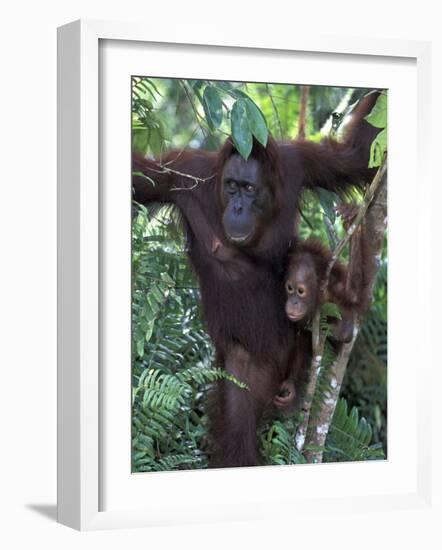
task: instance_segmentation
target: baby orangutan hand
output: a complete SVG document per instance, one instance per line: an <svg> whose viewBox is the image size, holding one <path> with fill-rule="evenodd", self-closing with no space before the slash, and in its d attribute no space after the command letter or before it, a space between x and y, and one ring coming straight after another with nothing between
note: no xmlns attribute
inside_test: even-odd
<svg viewBox="0 0 442 550"><path fill-rule="evenodd" d="M283 411L288 411L293 405L295 400L296 394L295 386L293 380L287 379L280 385L279 393L275 396L273 401L275 406L279 409Z"/></svg>

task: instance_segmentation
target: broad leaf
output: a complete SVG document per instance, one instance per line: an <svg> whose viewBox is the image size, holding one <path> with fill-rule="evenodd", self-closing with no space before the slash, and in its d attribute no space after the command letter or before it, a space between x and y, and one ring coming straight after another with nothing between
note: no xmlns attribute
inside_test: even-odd
<svg viewBox="0 0 442 550"><path fill-rule="evenodd" d="M377 167L381 165L383 161L384 155L387 149L387 129L385 128L379 133L373 141L371 145L370 153L369 168Z"/></svg>
<svg viewBox="0 0 442 550"><path fill-rule="evenodd" d="M248 98L247 94L238 88L234 88L230 83L224 82L217 82L217 87L221 89L232 97L236 99L244 98Z"/></svg>
<svg viewBox="0 0 442 550"><path fill-rule="evenodd" d="M221 124L223 117L222 103L219 95L216 89L212 86L208 85L204 91L202 104L204 109L207 121L212 129L218 128Z"/></svg>
<svg viewBox="0 0 442 550"><path fill-rule="evenodd" d="M268 131L266 121L261 111L251 99L245 99L247 111L249 127L252 133L255 137L264 147L267 145L268 135Z"/></svg>
<svg viewBox="0 0 442 550"><path fill-rule="evenodd" d="M235 147L243 158L247 160L252 150L253 142L253 137L249 125L247 115L247 105L245 99L240 99L235 102L231 111L231 129L232 137Z"/></svg>
<svg viewBox="0 0 442 550"><path fill-rule="evenodd" d="M383 129L387 126L387 94L382 93L378 98L371 112L365 118L372 126Z"/></svg>

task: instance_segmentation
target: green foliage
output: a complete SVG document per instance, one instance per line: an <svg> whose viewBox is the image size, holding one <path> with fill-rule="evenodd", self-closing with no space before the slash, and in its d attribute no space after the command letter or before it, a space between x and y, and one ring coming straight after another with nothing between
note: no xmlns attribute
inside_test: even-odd
<svg viewBox="0 0 442 550"><path fill-rule="evenodd" d="M253 142L253 136L248 123L246 102L241 99L234 103L231 113L231 120L232 138L235 146L239 153L246 159L248 158L252 150Z"/></svg>
<svg viewBox="0 0 442 550"><path fill-rule="evenodd" d="M253 141L254 136L262 145L266 145L268 137L268 133L267 124L265 118L260 110L251 98L244 92L224 82L215 84L211 83L206 85L203 96L202 103L209 127L212 131L220 127L223 117L223 103L219 93L224 93L231 97L235 98L233 105L228 109L227 114L231 122L230 131L235 146L240 154L247 159L252 149Z"/></svg>
<svg viewBox="0 0 442 550"><path fill-rule="evenodd" d="M242 156L247 159L250 154L254 138L265 146L268 138L269 130L265 116L252 97L243 89L246 85L239 83L215 82L200 80L181 80L155 79L134 77L132 89L132 102L133 148L143 154L148 153L158 156L168 147L180 147L184 145L183 141L193 141L196 146L204 146L210 149L218 148L222 142L225 135L231 135L236 147ZM175 112L183 113L183 125L178 126L173 123L173 116L166 118L160 115L165 111L171 116L171 105L175 103Z"/></svg>
<svg viewBox="0 0 442 550"><path fill-rule="evenodd" d="M337 305L331 302L327 302L322 304L320 308L320 331L325 332L328 337L332 333L331 321L334 319L342 319L341 313Z"/></svg>
<svg viewBox="0 0 442 550"><path fill-rule="evenodd" d="M215 130L221 125L223 118L222 102L218 92L214 86L208 85L204 91L203 98L202 102L207 121L211 130Z"/></svg>
<svg viewBox="0 0 442 550"><path fill-rule="evenodd" d="M211 386L221 378L238 385L245 391L249 389L216 366L213 346L202 324L198 285L188 261L179 212L170 206L145 208L138 205L132 229L132 349L133 410L132 418L133 472L203 468L207 466L207 422L205 398ZM213 150L219 147L230 134L244 159L248 157L254 139L265 145L269 134L282 139L293 139L298 133L300 87L291 85L146 78L134 77L132 83L132 124L133 148L142 153L160 156L168 149L189 147ZM386 448L386 435L387 261L384 253L375 293L375 301L362 326L351 359L341 393L345 400L340 400L327 438L324 461L365 460L382 457L381 447ZM342 224L333 211L340 199L335 195L321 190L316 193L306 192L303 198L300 238L314 236L334 246L343 234ZM295 448L294 439L301 416L281 417L266 420L259 433L263 461L268 464L298 464L306 461ZM306 128L309 139L321 140L321 129L327 121L332 132L331 113L343 102L345 112L363 92L339 88L313 86L310 90ZM329 383L329 367L336 356L332 346L327 342L311 415L326 396ZM380 102L367 121L386 131L386 111ZM321 326L325 329L330 318L339 316L339 312L330 304L325 304L321 313ZM384 152L379 142L372 163Z"/></svg>
<svg viewBox="0 0 442 550"><path fill-rule="evenodd" d="M357 407L373 428L373 440L378 443L382 443L385 453L387 449L387 312L387 272L386 247L384 247L384 255L378 275L374 298L374 304L364 318L360 331L351 355L341 391L341 395L346 397L349 404Z"/></svg>
<svg viewBox="0 0 442 550"><path fill-rule="evenodd" d="M251 152L253 144L253 136L264 146L267 144L268 134L267 124L263 115L257 106L250 98L245 97L237 100L234 104L231 111L231 124L232 138L236 148L243 157L247 159Z"/></svg>
<svg viewBox="0 0 442 550"><path fill-rule="evenodd" d="M268 422L264 425L259 435L261 447L261 455L265 464L280 465L301 464L306 463L304 456L297 450L294 444L294 437L299 420L290 418L288 419L280 418Z"/></svg>
<svg viewBox="0 0 442 550"><path fill-rule="evenodd" d="M368 122L375 127L381 129L386 127L387 123L387 95L383 92L378 98L375 105L370 113L365 117Z"/></svg>
<svg viewBox="0 0 442 550"><path fill-rule="evenodd" d="M220 369L213 367L214 357L212 344L202 325L196 281L185 256L185 243L179 228L179 219L175 210L169 207L164 207L156 211L155 217L151 217L143 206L138 205L138 213L134 218L132 232L132 277L133 397L133 472L205 467L208 463L204 451L206 430L203 398L211 383L224 378L248 391L246 387Z"/></svg>
<svg viewBox="0 0 442 550"><path fill-rule="evenodd" d="M387 133L388 129L387 122L388 122L387 115L387 95L383 92L378 98L374 107L370 114L365 117L370 124L375 127L381 129L381 131L376 137L371 145L369 165L370 168L378 167L382 164L387 148Z"/></svg>
<svg viewBox="0 0 442 550"><path fill-rule="evenodd" d="M387 128L384 128L376 137L372 144L370 152L370 156L369 167L372 168L378 167L382 164L385 153L387 149Z"/></svg>
<svg viewBox="0 0 442 550"><path fill-rule="evenodd" d="M152 79L134 77L132 83L132 146L134 150L142 153L146 152L148 145L154 154L160 154L165 141L162 119L156 112L154 105L158 100L161 95L157 87Z"/></svg>
<svg viewBox="0 0 442 550"><path fill-rule="evenodd" d="M382 448L382 444L377 443L370 445L372 438L372 428L365 418L361 418L356 407L353 407L349 413L346 399L340 399L336 407L333 419L326 442L323 458L323 462L356 461L380 459L385 458Z"/></svg>
<svg viewBox="0 0 442 550"><path fill-rule="evenodd" d="M253 101L248 98L244 99L246 107L247 119L250 130L253 135L264 147L267 145L268 135L267 123L262 113Z"/></svg>

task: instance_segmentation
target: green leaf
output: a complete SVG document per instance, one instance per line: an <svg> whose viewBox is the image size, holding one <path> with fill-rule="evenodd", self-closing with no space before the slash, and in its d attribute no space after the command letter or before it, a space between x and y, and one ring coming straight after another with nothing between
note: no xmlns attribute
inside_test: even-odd
<svg viewBox="0 0 442 550"><path fill-rule="evenodd" d="M196 80L190 79L186 82L188 82L194 91L199 91L204 84L204 81L202 80Z"/></svg>
<svg viewBox="0 0 442 550"><path fill-rule="evenodd" d="M382 444L368 447L373 433L370 425L365 418L361 417L356 407L353 407L349 414L346 400L341 398L338 402L330 429L327 437L326 446L324 457L325 462L345 460L368 460L384 458L384 454L382 448Z"/></svg>
<svg viewBox="0 0 442 550"><path fill-rule="evenodd" d="M342 319L342 316L338 306L334 303L330 302L327 302L321 305L321 315L338 319Z"/></svg>
<svg viewBox="0 0 442 550"><path fill-rule="evenodd" d="M162 95L159 91L155 84L154 84L153 80L149 79L148 78L145 82L149 84L155 91L158 95L162 97Z"/></svg>
<svg viewBox="0 0 442 550"><path fill-rule="evenodd" d="M314 190L318 194L320 204L325 214L332 224L334 224L336 219L335 207L338 202L338 195L331 191L319 187Z"/></svg>
<svg viewBox="0 0 442 550"><path fill-rule="evenodd" d="M384 129L387 125L387 94L382 93L378 98L371 112L365 118L371 125L377 128Z"/></svg>
<svg viewBox="0 0 442 550"><path fill-rule="evenodd" d="M170 277L168 273L162 271L161 276L162 281L168 285L172 285L172 287L175 283L174 280Z"/></svg>
<svg viewBox="0 0 442 550"><path fill-rule="evenodd" d="M154 320L153 320L150 322L149 323L145 333L145 338L146 342L149 342L153 332L154 324Z"/></svg>
<svg viewBox="0 0 442 550"><path fill-rule="evenodd" d="M265 147L267 144L268 137L268 133L267 124L264 116L260 110L256 105L251 99L245 99L248 119L249 127L252 133L259 142Z"/></svg>
<svg viewBox="0 0 442 550"><path fill-rule="evenodd" d="M245 99L240 99L235 102L231 111L231 129L232 137L235 147L243 158L247 160L252 150L253 142L253 137L249 125L247 115L247 105Z"/></svg>
<svg viewBox="0 0 442 550"><path fill-rule="evenodd" d="M132 132L133 138L133 150L143 155L147 152L149 141L149 130L143 128L141 129L137 129Z"/></svg>
<svg viewBox="0 0 442 550"><path fill-rule="evenodd" d="M244 98L248 98L247 94L246 94L241 90L238 88L234 88L230 83L226 82L217 82L216 84L218 88L222 89L223 91L227 93L232 97L236 99Z"/></svg>
<svg viewBox="0 0 442 550"><path fill-rule="evenodd" d="M387 151L387 129L385 128L379 133L373 141L371 145L370 154L370 158L368 167L371 168L379 167L382 164L385 152Z"/></svg>
<svg viewBox="0 0 442 550"><path fill-rule="evenodd" d="M161 124L157 128L153 128L150 132L149 138L149 142L148 144L153 154L156 156L160 155L164 150L167 144L164 139Z"/></svg>
<svg viewBox="0 0 442 550"><path fill-rule="evenodd" d="M141 339L136 342L136 348L138 357L143 357L144 353L144 339Z"/></svg>
<svg viewBox="0 0 442 550"><path fill-rule="evenodd" d="M203 106L207 121L212 129L219 128L222 122L223 117L222 102L218 93L216 89L212 85L207 85L204 91L203 98Z"/></svg>

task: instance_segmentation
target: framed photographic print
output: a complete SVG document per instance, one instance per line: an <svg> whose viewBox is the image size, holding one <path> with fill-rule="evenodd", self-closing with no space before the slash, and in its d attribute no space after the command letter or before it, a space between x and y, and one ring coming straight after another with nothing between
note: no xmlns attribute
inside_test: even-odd
<svg viewBox="0 0 442 550"><path fill-rule="evenodd" d="M59 447L59 522L81 529L137 526L278 516L327 507L338 498L343 513L357 501L362 506L420 506L428 499L429 479L424 450L429 434L420 429L426 406L412 372L423 350L401 346L409 317L430 304L425 284L416 290L420 297L402 313L405 289L428 277L428 250L416 242L429 242L425 219L425 184L415 190L416 168L425 183L424 151L417 148L417 136L426 131L425 79L429 76L426 44L336 39L263 45L253 40L229 44L214 39L190 45L185 37L161 38L136 25L81 21L59 28ZM420 262L405 266L407 245L419 250ZM416 233L404 213L413 209L420 231Z"/></svg>

